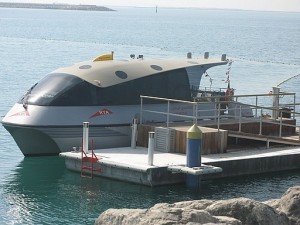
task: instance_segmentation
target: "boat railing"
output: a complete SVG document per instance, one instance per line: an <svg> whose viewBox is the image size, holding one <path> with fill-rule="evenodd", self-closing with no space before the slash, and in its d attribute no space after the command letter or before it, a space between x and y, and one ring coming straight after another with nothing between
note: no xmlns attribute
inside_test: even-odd
<svg viewBox="0 0 300 225"><path fill-rule="evenodd" d="M279 125L279 131L278 136L282 138L282 133L283 127L290 127L295 128L296 132L300 130L300 126L296 124L292 124L286 123L283 122L287 119L295 119L300 117L300 113L292 111L288 108L284 108L266 107L258 106L237 102L239 110L239 116L231 116L237 118L238 120L239 127L238 132L242 132L242 123L248 120L251 121L255 120L260 122L259 131L258 135L262 135L262 131L263 123ZM249 106L252 110L259 111L259 116L253 116L253 118L247 117L243 117L241 114L242 110L245 109L249 108ZM276 118L272 118L272 117L269 112L274 112L272 111L276 111L279 116ZM300 103L294 103L293 106L300 106ZM300 141L300 131L299 134L299 138L298 138ZM218 124L218 130L219 128L219 122ZM222 116L219 117L222 118ZM257 112L256 115L258 114Z"/></svg>
<svg viewBox="0 0 300 225"><path fill-rule="evenodd" d="M150 113L163 115L166 117L165 122L167 127L169 127L170 123L176 121L191 121L195 124L198 124L198 121L213 121L217 126L219 131L221 122L230 119L234 119L239 124L238 132L242 132L242 124L248 121L256 121L260 123L258 135L262 135L262 128L264 123L275 124L279 125L279 137L282 136L283 127L293 127L296 131L300 130L300 126L296 124L291 124L285 123L285 119L296 119L296 117L300 117L300 113L295 111L300 105L300 103L296 103L295 93L282 93L278 94L267 94L245 95L239 95L229 96L232 98L221 101L220 100L222 96L207 96L208 100L210 98L212 100L200 101L196 98L192 99L195 101L188 101L155 97L151 96L141 96L140 123L144 123L143 118L145 113ZM269 97L281 98L284 96L291 96L292 100L289 102L282 102L274 107L275 106L264 106L259 104L259 97ZM166 111L151 110L144 107L144 103L145 99L149 99L161 101L167 103ZM189 112L190 113L172 112L171 107L172 104L186 104L191 106ZM245 98L249 101L252 96L255 100L255 104L245 103L241 102L241 99ZM253 114L245 115L243 114L244 111L251 111ZM202 105L210 105L209 109L203 109ZM228 108L229 104L234 105L234 108ZM177 119L172 119L173 117L177 117ZM300 139L300 131L299 133L299 141Z"/></svg>

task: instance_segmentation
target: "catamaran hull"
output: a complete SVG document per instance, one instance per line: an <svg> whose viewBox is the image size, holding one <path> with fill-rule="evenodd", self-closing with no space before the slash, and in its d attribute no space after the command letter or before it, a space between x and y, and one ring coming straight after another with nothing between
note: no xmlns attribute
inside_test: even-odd
<svg viewBox="0 0 300 225"><path fill-rule="evenodd" d="M24 109L23 105L16 103L2 120L2 124L5 128L12 136L20 149L25 156L52 155L56 155L61 152L70 151L75 147L79 148L82 144L82 135L83 133L82 122L89 122L90 126L89 133L90 141L94 141L94 148L105 148L129 146L131 141L131 124L133 119L140 110L140 106L122 106L102 107L97 106L75 107L55 107L28 105L28 109ZM90 143L90 148L92 147Z"/></svg>
<svg viewBox="0 0 300 225"><path fill-rule="evenodd" d="M3 124L6 130L11 134L24 156L58 155L61 152L72 151L74 146L78 150L82 145L82 126L66 127L34 127L18 126L6 124ZM123 126L109 127L99 127L95 126L90 127L89 132L90 141L89 146L90 150L92 147L92 141L93 139L95 149L104 148L109 148L126 146L130 146L131 136L131 128L128 124Z"/></svg>
<svg viewBox="0 0 300 225"><path fill-rule="evenodd" d="M131 140L131 125L134 118L140 118L139 114L141 109L140 105L110 106L96 106L74 107L55 107L28 105L27 109L24 109L23 105L16 103L3 119L2 123L5 128L12 136L20 149L25 156L56 155L61 152L70 151L75 147L79 148L82 144L82 136L83 132L82 123L87 121L90 124L89 135L90 142L94 140L94 149L119 147L126 146L130 146ZM144 113L143 118L144 122L166 121L166 115ZM187 115L191 115L192 106L186 107L181 107L181 104L173 104L171 108L172 112ZM143 107L143 109L149 109L167 112L167 104L151 104Z"/></svg>

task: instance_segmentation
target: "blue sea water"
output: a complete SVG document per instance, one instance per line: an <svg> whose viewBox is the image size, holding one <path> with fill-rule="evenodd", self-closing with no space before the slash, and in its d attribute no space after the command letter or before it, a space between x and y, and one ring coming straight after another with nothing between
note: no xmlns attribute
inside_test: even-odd
<svg viewBox="0 0 300 225"><path fill-rule="evenodd" d="M185 57L187 52L192 52L193 57L202 57L205 51L209 51L211 56L220 57L224 52L233 62L231 70L231 84L238 94L268 93L272 87L287 79L300 73L300 13L186 9L159 9L157 14L154 8L114 8L118 11L109 12L64 11L54 10L13 9L0 8L0 80L1 84L0 107L0 116L4 116L23 93L34 83L56 68L93 58L101 54L114 51L116 58L128 58L130 54L143 54L146 58L161 57ZM140 208L149 207L158 202L172 202L195 199L222 199L242 196L262 200L280 197L287 188L300 183L300 171L293 171L204 182L201 189L197 191L189 190L183 185L150 188L101 178L89 179L82 179L79 174L66 170L63 159L55 157L24 158L8 132L0 125L0 224L93 224L100 213L109 208ZM227 66L208 70L215 86L225 86ZM299 97L300 78L298 76L281 85L282 90L297 92ZM208 78L203 78L203 85L209 85Z"/></svg>

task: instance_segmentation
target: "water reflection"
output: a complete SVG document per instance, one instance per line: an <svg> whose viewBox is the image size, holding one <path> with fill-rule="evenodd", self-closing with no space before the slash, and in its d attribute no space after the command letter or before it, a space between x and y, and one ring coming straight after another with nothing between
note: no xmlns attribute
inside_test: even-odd
<svg viewBox="0 0 300 225"><path fill-rule="evenodd" d="M259 200L265 200L271 198L279 198L288 187L299 184L300 178L299 171L295 171L287 173L274 173L261 176L251 176L202 182L201 190L191 190L186 188L185 185L176 185L153 188L102 178L81 178L79 174L66 170L63 159L58 157L39 157L37 158L25 158L10 175L3 183L1 195L3 200L0 211L3 216L1 223L14 224L34 224L38 223L61 224L93 224L95 219L100 213L109 208L146 208L160 202L173 202L190 200L195 199L222 199L236 197L247 197Z"/></svg>

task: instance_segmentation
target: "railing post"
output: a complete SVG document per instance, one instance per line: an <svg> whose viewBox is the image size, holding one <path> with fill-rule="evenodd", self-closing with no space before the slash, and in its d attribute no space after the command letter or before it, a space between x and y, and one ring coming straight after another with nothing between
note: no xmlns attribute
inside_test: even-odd
<svg viewBox="0 0 300 225"><path fill-rule="evenodd" d="M214 122L216 122L217 118L217 112L218 114L217 108L217 104L213 104L215 105L214 114Z"/></svg>
<svg viewBox="0 0 300 225"><path fill-rule="evenodd" d="M280 123L279 136L280 138L282 135L282 111L280 111Z"/></svg>
<svg viewBox="0 0 300 225"><path fill-rule="evenodd" d="M256 108L255 112L256 110L255 115L257 119L257 108L258 100L258 96L256 96Z"/></svg>
<svg viewBox="0 0 300 225"><path fill-rule="evenodd" d="M242 106L240 105L239 119L239 132L241 132L241 126L242 112Z"/></svg>
<svg viewBox="0 0 300 225"><path fill-rule="evenodd" d="M262 135L262 120L263 116L262 111L262 107L261 110L260 122L259 135Z"/></svg>
<svg viewBox="0 0 300 225"><path fill-rule="evenodd" d="M273 119L277 119L278 117L279 102L279 98L280 88L278 87L273 87L273 103L272 107L273 107L272 113L272 117Z"/></svg>
<svg viewBox="0 0 300 225"><path fill-rule="evenodd" d="M167 127L169 127L169 121L170 107L170 102L168 99L167 108Z"/></svg>
<svg viewBox="0 0 300 225"><path fill-rule="evenodd" d="M296 108L296 96L294 92L293 96L294 94L294 104L293 111L294 111L293 115L293 119L295 119L295 114L296 110L295 106Z"/></svg>
<svg viewBox="0 0 300 225"><path fill-rule="evenodd" d="M192 122L194 125L195 121L195 104L192 104ZM195 102L195 101L194 100L194 102Z"/></svg>
<svg viewBox="0 0 300 225"><path fill-rule="evenodd" d="M154 150L154 138L155 132L149 132L148 147L148 165L153 166Z"/></svg>
<svg viewBox="0 0 300 225"><path fill-rule="evenodd" d="M133 121L132 127L132 131L131 144L131 148L136 148L137 131L137 120L136 117Z"/></svg>
<svg viewBox="0 0 300 225"><path fill-rule="evenodd" d="M142 124L143 116L143 98L144 97L140 96L141 97L141 101L140 114L140 124Z"/></svg>
<svg viewBox="0 0 300 225"><path fill-rule="evenodd" d="M81 142L83 142L82 146L83 144L82 148L83 146L83 153L84 151L87 155L89 153L88 149L89 135L89 122L83 122L83 141Z"/></svg>
<svg viewBox="0 0 300 225"><path fill-rule="evenodd" d="M195 111L196 111L195 106L195 100L194 103L192 105L192 110L193 108L192 115L192 121L194 125L196 120L196 118L195 120L196 116Z"/></svg>
<svg viewBox="0 0 300 225"><path fill-rule="evenodd" d="M217 125L218 131L219 133L220 125L220 104L219 102L218 113L218 121Z"/></svg>
<svg viewBox="0 0 300 225"><path fill-rule="evenodd" d="M197 126L198 116L198 103L196 103L195 110L195 119L196 117L195 123Z"/></svg>
<svg viewBox="0 0 300 225"><path fill-rule="evenodd" d="M299 125L298 129L299 141L300 139L300 127Z"/></svg>

